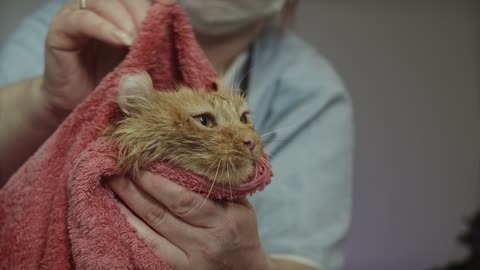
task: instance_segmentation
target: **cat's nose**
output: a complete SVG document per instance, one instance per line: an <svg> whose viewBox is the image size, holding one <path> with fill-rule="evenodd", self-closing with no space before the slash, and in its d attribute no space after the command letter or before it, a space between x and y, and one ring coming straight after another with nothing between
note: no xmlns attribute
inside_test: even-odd
<svg viewBox="0 0 480 270"><path fill-rule="evenodd" d="M257 144L257 140L252 136L246 136L243 140L244 144L249 148L251 152L253 152Z"/></svg>

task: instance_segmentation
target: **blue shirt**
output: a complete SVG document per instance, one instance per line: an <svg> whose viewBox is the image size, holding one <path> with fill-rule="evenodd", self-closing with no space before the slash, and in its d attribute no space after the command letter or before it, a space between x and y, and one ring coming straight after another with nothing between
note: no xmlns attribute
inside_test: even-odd
<svg viewBox="0 0 480 270"><path fill-rule="evenodd" d="M353 132L351 103L343 84L327 60L292 32L282 32L269 28L257 38L253 48L252 63L250 72L248 100L258 132L264 134L276 131L263 137L266 143L266 151L271 157L274 174L271 185L262 192L256 194L249 199L256 208L261 241L270 254L287 255L296 255L317 263L323 269L338 270L343 268L343 244L350 221L351 198ZM53 15L64 4L62 0L50 1L22 23L0 50L0 85L40 75L43 71L44 43L49 23ZM238 70L233 76L234 81L239 82L242 76Z"/></svg>

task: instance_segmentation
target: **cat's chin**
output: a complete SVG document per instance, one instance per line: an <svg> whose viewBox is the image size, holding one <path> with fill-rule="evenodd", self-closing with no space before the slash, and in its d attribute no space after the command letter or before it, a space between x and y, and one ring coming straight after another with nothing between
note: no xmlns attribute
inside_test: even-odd
<svg viewBox="0 0 480 270"><path fill-rule="evenodd" d="M249 177L253 172L254 168L254 164L250 161L243 161L236 164L233 170L233 163L223 163L226 165L218 167L218 173L217 170L202 176L207 177L211 182L219 185L234 186L238 186L247 181Z"/></svg>

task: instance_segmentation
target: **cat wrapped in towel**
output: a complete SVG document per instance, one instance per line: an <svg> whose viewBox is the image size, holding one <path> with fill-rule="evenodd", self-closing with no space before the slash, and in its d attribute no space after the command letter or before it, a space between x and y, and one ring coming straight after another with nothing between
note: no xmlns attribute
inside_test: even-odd
<svg viewBox="0 0 480 270"><path fill-rule="evenodd" d="M216 82L216 74L197 44L185 14L178 5L164 6L155 3L149 11L141 30L126 57L68 117L55 132L25 164L14 174L0 191L0 269L172 269L159 259L129 224L118 208L114 194L102 181L106 177L127 172L133 176L141 170L151 171L210 198L230 200L242 197L262 189L270 182L271 169L260 138L254 130L244 98Z"/></svg>

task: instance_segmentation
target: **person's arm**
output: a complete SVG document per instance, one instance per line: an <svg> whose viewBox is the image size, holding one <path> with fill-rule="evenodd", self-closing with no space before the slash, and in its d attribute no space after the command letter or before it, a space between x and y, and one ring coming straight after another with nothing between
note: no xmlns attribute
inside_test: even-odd
<svg viewBox="0 0 480 270"><path fill-rule="evenodd" d="M103 1L90 1L87 9L79 10L79 1L70 1L62 7L62 1L51 1L24 21L18 30L0 50L0 188L6 182L11 174L38 148L60 123L94 88L102 77L115 66L125 55L125 47L131 44L132 39L136 34L150 4L148 0L131 0L127 1L110 1L105 6ZM20 81L19 80L40 75L43 71L42 78ZM52 18L53 14L59 9L61 10Z"/></svg>
<svg viewBox="0 0 480 270"><path fill-rule="evenodd" d="M312 266L302 263L286 258L277 258L273 257L271 258L272 264L272 270L323 270L325 269L320 269L316 267Z"/></svg>
<svg viewBox="0 0 480 270"><path fill-rule="evenodd" d="M47 1L44 5L22 21L13 33L9 35L7 39L0 48L0 189L9 177L42 143L55 129L59 121L50 115L44 106L40 90L40 76L44 67L44 41L47 33L48 25L55 12L61 7L60 1Z"/></svg>
<svg viewBox="0 0 480 270"><path fill-rule="evenodd" d="M0 188L4 184L9 177L46 139L56 128L59 124L61 120L58 116L48 109L44 93L41 88L43 78L39 77L34 79L26 80L0 88L0 158L1 162L0 171Z"/></svg>

